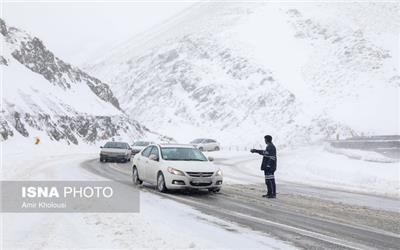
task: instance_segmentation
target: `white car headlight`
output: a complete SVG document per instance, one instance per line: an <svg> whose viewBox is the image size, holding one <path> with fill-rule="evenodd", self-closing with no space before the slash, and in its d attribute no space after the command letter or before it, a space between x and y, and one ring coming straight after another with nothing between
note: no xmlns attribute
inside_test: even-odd
<svg viewBox="0 0 400 250"><path fill-rule="evenodd" d="M221 169L220 169L216 172L216 176L222 176L223 174L223 173Z"/></svg>
<svg viewBox="0 0 400 250"><path fill-rule="evenodd" d="M170 167L168 167L167 171L172 174L176 175L180 175L182 176L186 175L181 171Z"/></svg>

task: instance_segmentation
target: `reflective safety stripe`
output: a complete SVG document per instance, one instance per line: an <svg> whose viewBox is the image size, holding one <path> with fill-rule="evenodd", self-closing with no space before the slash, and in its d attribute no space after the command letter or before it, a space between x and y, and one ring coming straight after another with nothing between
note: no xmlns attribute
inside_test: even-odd
<svg viewBox="0 0 400 250"><path fill-rule="evenodd" d="M263 157L268 158L274 161L276 160L276 157L275 156L263 155Z"/></svg>
<svg viewBox="0 0 400 250"><path fill-rule="evenodd" d="M265 175L265 179L274 179L274 175L273 174L271 175Z"/></svg>

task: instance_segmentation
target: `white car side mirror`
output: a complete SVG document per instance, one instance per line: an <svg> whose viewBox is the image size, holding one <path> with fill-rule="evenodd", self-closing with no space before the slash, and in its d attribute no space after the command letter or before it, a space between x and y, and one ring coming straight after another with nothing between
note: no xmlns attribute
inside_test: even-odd
<svg viewBox="0 0 400 250"><path fill-rule="evenodd" d="M214 161L214 157L210 156L208 158L209 161Z"/></svg>
<svg viewBox="0 0 400 250"><path fill-rule="evenodd" d="M159 157L158 156L153 154L154 155L150 155L149 158L151 160L155 161L159 161Z"/></svg>

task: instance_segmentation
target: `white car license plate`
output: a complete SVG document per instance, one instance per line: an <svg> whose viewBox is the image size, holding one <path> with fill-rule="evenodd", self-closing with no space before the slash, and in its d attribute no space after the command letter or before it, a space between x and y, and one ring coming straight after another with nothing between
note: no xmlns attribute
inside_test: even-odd
<svg viewBox="0 0 400 250"><path fill-rule="evenodd" d="M195 178L197 179L192 179L192 182L198 184L203 183L207 183L211 182L211 179L209 178Z"/></svg>

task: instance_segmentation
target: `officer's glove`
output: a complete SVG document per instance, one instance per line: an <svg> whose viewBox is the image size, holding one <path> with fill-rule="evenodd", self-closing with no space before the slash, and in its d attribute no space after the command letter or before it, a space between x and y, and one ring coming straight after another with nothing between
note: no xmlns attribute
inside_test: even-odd
<svg viewBox="0 0 400 250"><path fill-rule="evenodd" d="M250 151L251 153L255 153L256 151L256 149L251 149Z"/></svg>

